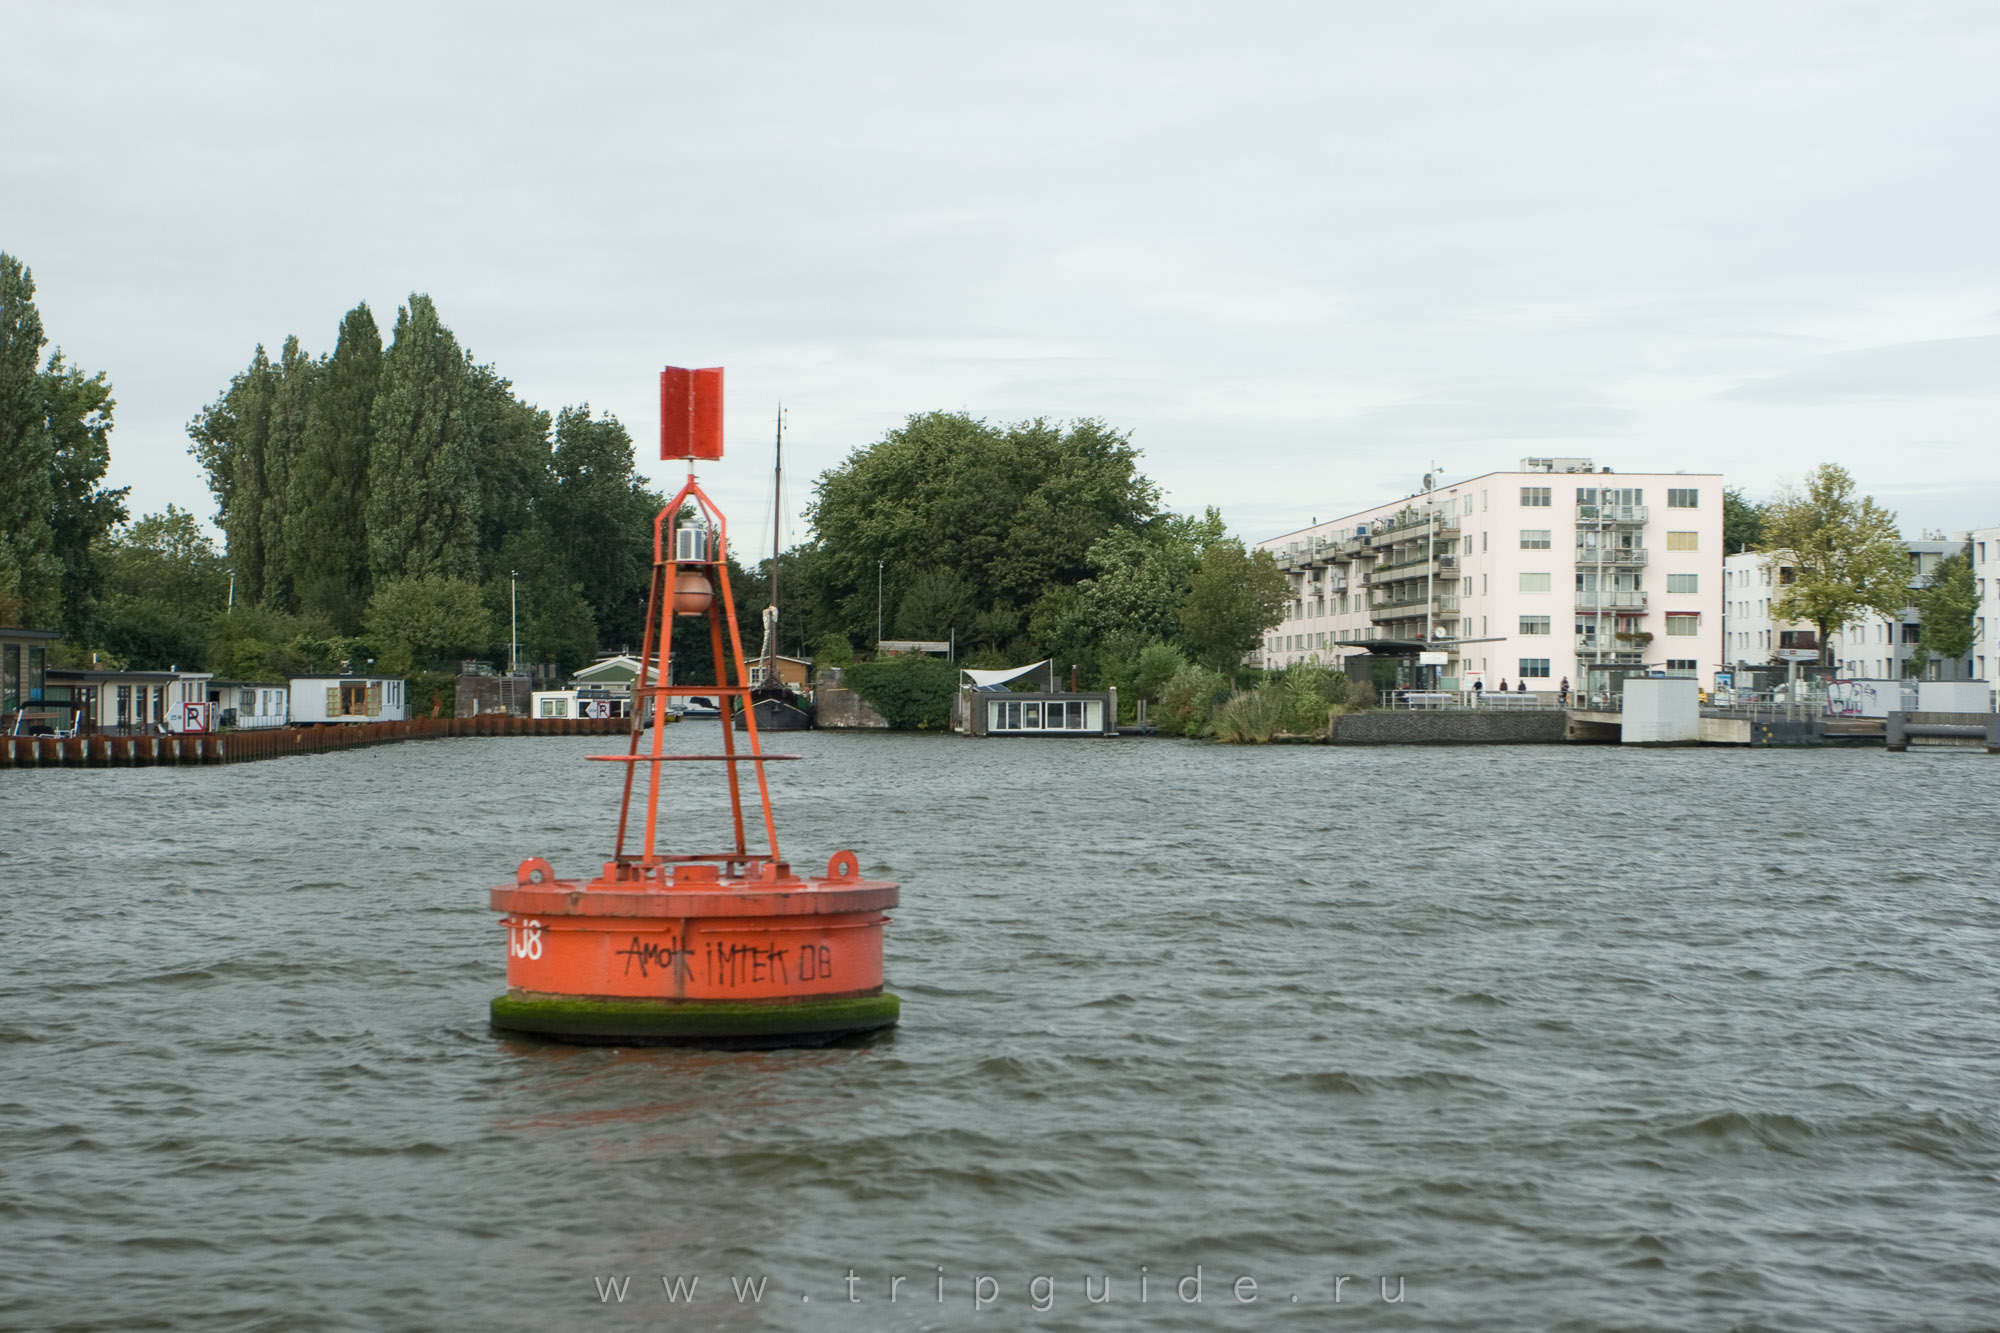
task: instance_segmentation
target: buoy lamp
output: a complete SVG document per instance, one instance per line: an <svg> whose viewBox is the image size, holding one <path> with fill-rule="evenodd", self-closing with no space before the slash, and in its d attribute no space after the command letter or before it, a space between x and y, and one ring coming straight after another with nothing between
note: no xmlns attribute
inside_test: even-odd
<svg viewBox="0 0 2000 1333"><path fill-rule="evenodd" d="M655 518L653 572L628 751L589 758L625 765L614 855L594 878L564 879L540 856L521 862L513 884L492 889L490 898L507 934L507 991L490 1004L495 1029L587 1044L677 1044L760 1047L814 1045L892 1026L899 1017L900 1000L884 990L882 930L898 900L897 884L863 877L854 852L836 851L820 875L799 875L781 855L764 764L799 757L762 752L726 567L726 520L689 472L687 482ZM719 762L727 785L733 833L720 851L667 851L660 801L665 764ZM662 458L720 458L721 372L669 369L662 374ZM671 697L712 696L722 704L718 753L665 753L662 707ZM672 627L679 616L707 618L715 684L672 685ZM741 774L746 763L754 775L763 833L761 849L748 842ZM738 752L733 721L743 712L747 750Z"/></svg>

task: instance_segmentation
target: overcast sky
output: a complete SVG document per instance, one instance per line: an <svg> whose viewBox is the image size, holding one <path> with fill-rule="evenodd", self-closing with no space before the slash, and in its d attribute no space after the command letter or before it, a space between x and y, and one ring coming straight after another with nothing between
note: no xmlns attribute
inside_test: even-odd
<svg viewBox="0 0 2000 1333"><path fill-rule="evenodd" d="M365 298L386 333L409 291L428 291L463 344L545 409L586 401L625 420L658 481L656 371L664 363L727 366L730 458L707 473L746 537L762 529L773 406L790 406L794 510L816 474L915 412L944 407L991 418L1099 416L1130 432L1174 508L1214 505L1253 539L1408 493L1433 459L1452 478L1513 466L1523 454L1582 454L1622 470L1718 471L1756 496L1833 459L1900 514L1906 531L2000 523L2000 4L1591 3L527 6L7 5L0 118L0 245L32 266L51 340L117 387L112 481L132 485L135 514L174 503L212 513L184 428L262 343L330 350L341 313Z"/></svg>

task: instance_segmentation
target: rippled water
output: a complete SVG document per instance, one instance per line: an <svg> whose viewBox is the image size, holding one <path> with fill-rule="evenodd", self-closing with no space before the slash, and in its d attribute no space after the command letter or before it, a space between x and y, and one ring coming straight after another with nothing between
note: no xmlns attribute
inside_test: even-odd
<svg viewBox="0 0 2000 1333"><path fill-rule="evenodd" d="M1999 764L1982 755L1586 748L1232 750L1171 741L1000 741L820 734L783 738L809 761L773 767L787 852L806 865L847 844L904 887L887 961L905 1016L894 1035L838 1049L750 1054L568 1048L494 1036L483 1013L502 981L504 940L484 895L530 853L577 874L608 853L609 766L580 763L602 739L441 741L216 769L0 773L0 880L9 890L0 1012L0 1326L44 1329L706 1328L1207 1327L1970 1329L2000 1325ZM714 815L704 773L676 784L687 817ZM699 1277L693 1306L670 1302L661 1277ZM1035 1314L1037 1276L1054 1279L1050 1311ZM1200 1265L1200 1305L1175 1295ZM761 1305L730 1287L764 1276ZM597 1281L630 1275L623 1304Z"/></svg>

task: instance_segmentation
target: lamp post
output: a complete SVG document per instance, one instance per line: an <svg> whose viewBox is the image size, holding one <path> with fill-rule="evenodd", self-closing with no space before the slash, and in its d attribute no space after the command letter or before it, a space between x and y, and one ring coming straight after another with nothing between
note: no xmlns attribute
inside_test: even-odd
<svg viewBox="0 0 2000 1333"><path fill-rule="evenodd" d="M882 637L882 608L883 570L885 562L878 560L878 616L876 648L879 654Z"/></svg>
<svg viewBox="0 0 2000 1333"><path fill-rule="evenodd" d="M518 571L510 570L510 640L509 675L517 674L518 656Z"/></svg>
<svg viewBox="0 0 2000 1333"><path fill-rule="evenodd" d="M229 576L229 584L226 614L233 614L234 593L236 577L235 570L232 568L228 570Z"/></svg>

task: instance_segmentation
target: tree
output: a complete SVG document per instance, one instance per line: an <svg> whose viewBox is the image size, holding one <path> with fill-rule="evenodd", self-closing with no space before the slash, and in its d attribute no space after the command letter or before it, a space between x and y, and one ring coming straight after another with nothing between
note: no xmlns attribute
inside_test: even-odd
<svg viewBox="0 0 2000 1333"><path fill-rule="evenodd" d="M1768 506L1760 552L1784 558L1794 571L1794 582L1783 587L1771 610L1776 619L1808 622L1816 625L1822 665L1832 662L1831 634L1872 611L1897 624L1910 599L1911 563L1893 516L1870 497L1856 497L1851 475L1837 464L1823 464L1807 477L1804 492L1789 488Z"/></svg>
<svg viewBox="0 0 2000 1333"><path fill-rule="evenodd" d="M633 442L623 425L609 413L594 418L587 403L559 411L555 424L554 447L547 464L549 476L536 510L547 541L561 563L566 585L577 585L592 617L599 642L635 647L642 634L652 566L652 522L665 500L649 491L636 474Z"/></svg>
<svg viewBox="0 0 2000 1333"><path fill-rule="evenodd" d="M471 581L480 575L480 480L476 473L471 409L472 371L455 338L442 324L429 297L412 293L408 305L399 309L393 341L383 359L381 379L372 409L373 437L365 511L371 574L377 584L402 577L434 575Z"/></svg>
<svg viewBox="0 0 2000 1333"><path fill-rule="evenodd" d="M1244 656L1257 646L1265 632L1282 621L1284 604L1290 599L1289 583L1267 550L1247 551L1239 540L1231 538L1209 543L1193 578L1189 596L1181 612L1183 633L1198 662L1233 678Z"/></svg>
<svg viewBox="0 0 2000 1333"><path fill-rule="evenodd" d="M1910 594L1910 601L1921 613L1919 651L1949 663L1955 676L1956 662L1970 651L1975 640L1974 621L1979 601L1969 548L1964 552L1951 554L1938 562L1929 578Z"/></svg>
<svg viewBox="0 0 2000 1333"><path fill-rule="evenodd" d="M210 663L211 624L226 602L229 576L223 556L194 515L169 504L165 513L142 516L101 544L106 581L103 614L94 641L133 669L161 669L175 665L201 669Z"/></svg>
<svg viewBox="0 0 2000 1333"><path fill-rule="evenodd" d="M295 336L286 337L273 378L269 421L265 436L260 527L266 547L260 582L252 591L253 600L288 611L296 608L294 572L300 561L290 548L305 536L292 525L293 471L305 448L312 398L322 366L304 352Z"/></svg>
<svg viewBox="0 0 2000 1333"><path fill-rule="evenodd" d="M39 353L46 342L31 272L12 256L0 251L0 622L59 627L66 636L81 641L91 627L104 579L98 547L115 524L123 520L125 490L104 488L114 404L106 375L92 375L68 364L58 349L42 364Z"/></svg>
<svg viewBox="0 0 2000 1333"><path fill-rule="evenodd" d="M372 410L381 373L382 349L380 334L368 306L362 302L343 316L334 352L320 367L297 460L292 470L287 549L291 580L300 608L327 614L344 633L357 631L369 588L368 544L364 519L373 433Z"/></svg>
<svg viewBox="0 0 2000 1333"><path fill-rule="evenodd" d="M1227 536L1220 513L1211 506L1201 518L1174 514L1162 515L1139 529L1116 527L1091 547L1086 556L1095 574L1070 588L1051 591L1040 600L1030 627L1037 642L1062 662L1084 665L1098 683L1128 687L1140 653L1151 642L1180 643L1182 636L1181 612L1188 599L1205 549Z"/></svg>
<svg viewBox="0 0 2000 1333"><path fill-rule="evenodd" d="M508 565L499 557L510 536L528 529L534 509L549 482L551 460L549 414L520 400L512 393L512 384L489 365L472 365L468 373L467 417L478 485L478 549L482 576L489 581L506 577Z"/></svg>
<svg viewBox="0 0 2000 1333"><path fill-rule="evenodd" d="M279 377L260 343L247 370L233 377L230 386L189 424L190 451L202 465L217 503L216 521L224 534L228 560L237 573L240 597L254 602L264 587L269 541L263 526L265 517L265 470L272 401Z"/></svg>
<svg viewBox="0 0 2000 1333"><path fill-rule="evenodd" d="M370 601L365 621L369 634L388 650L401 650L415 666L429 666L486 649L492 632L492 620L475 584L434 573L383 580Z"/></svg>
<svg viewBox="0 0 2000 1333"><path fill-rule="evenodd" d="M43 375L46 426L50 437L52 507L49 519L54 552L62 567L60 627L65 636L80 644L89 637L104 586L102 544L115 526L125 520L127 488L107 488L101 484L110 460L109 438L116 404L104 372L89 377L80 369L66 365L60 350L52 354Z"/></svg>
<svg viewBox="0 0 2000 1333"><path fill-rule="evenodd" d="M920 570L951 571L969 590L969 627L977 637L1009 633L1043 595L1090 576L1089 548L1114 527L1141 528L1157 513L1158 489L1136 470L1138 455L1125 436L1089 418L1064 426L1039 419L1000 427L962 413L919 414L819 477L808 513L815 535L799 558L786 561L807 612L800 630L813 639L832 631L864 644L877 638L877 577L883 572L884 626L898 625L900 604L915 590Z"/></svg>
<svg viewBox="0 0 2000 1333"><path fill-rule="evenodd" d="M0 623L50 624L59 612L61 566L47 518L53 506L52 448L45 426L40 356L45 339L31 272L13 256L0 251Z"/></svg>
<svg viewBox="0 0 2000 1333"><path fill-rule="evenodd" d="M1737 553L1761 548L1765 520L1768 507L1746 499L1740 488L1725 487L1723 494L1723 554Z"/></svg>
<svg viewBox="0 0 2000 1333"><path fill-rule="evenodd" d="M1168 644L1156 642L1145 647L1138 656L1132 684L1139 698L1149 702L1157 700L1167 683L1188 666L1187 659L1178 649Z"/></svg>
<svg viewBox="0 0 2000 1333"><path fill-rule="evenodd" d="M910 640L949 641L954 633L968 627L973 608L973 588L955 569L928 567L918 570L905 581L896 614L893 630L895 637Z"/></svg>

